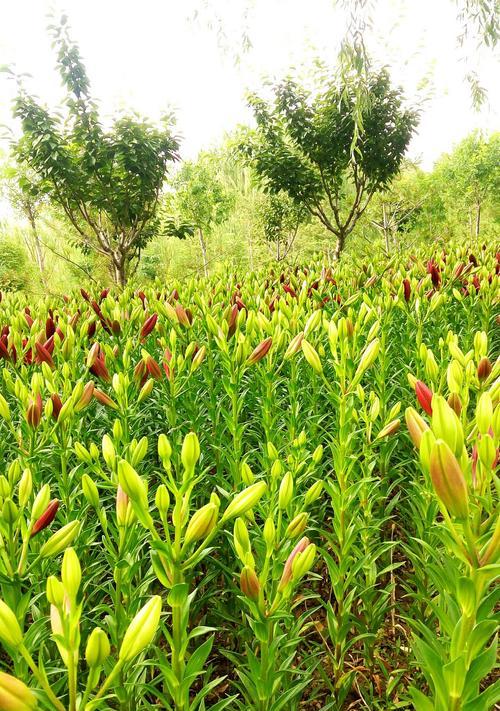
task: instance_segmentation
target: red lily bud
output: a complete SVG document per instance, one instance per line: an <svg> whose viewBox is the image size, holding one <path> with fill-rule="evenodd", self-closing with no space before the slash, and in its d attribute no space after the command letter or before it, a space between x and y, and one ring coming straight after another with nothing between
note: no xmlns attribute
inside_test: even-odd
<svg viewBox="0 0 500 711"><path fill-rule="evenodd" d="M51 524L55 517L59 506L59 499L53 499L48 505L45 511L37 520L33 526L31 533L31 537L33 537Z"/></svg>
<svg viewBox="0 0 500 711"><path fill-rule="evenodd" d="M143 340L152 332L157 322L158 316L156 313L146 319L143 325L141 330L140 335L141 340Z"/></svg>
<svg viewBox="0 0 500 711"><path fill-rule="evenodd" d="M418 380L415 385L415 392L418 400L421 406L427 414L432 415L432 399L433 393L423 381Z"/></svg>
<svg viewBox="0 0 500 711"><path fill-rule="evenodd" d="M51 368L55 368L53 360L49 352L45 346L35 341L36 356L35 361L38 363L46 362Z"/></svg>
<svg viewBox="0 0 500 711"><path fill-rule="evenodd" d="M111 407L113 409L118 409L117 405L105 392L101 391L96 388L95 387L93 393L96 400L102 405Z"/></svg>
<svg viewBox="0 0 500 711"><path fill-rule="evenodd" d="M61 400L61 399L57 393L55 393L51 395L51 399L53 407L52 412L52 416L57 422L63 404Z"/></svg>
<svg viewBox="0 0 500 711"><path fill-rule="evenodd" d="M28 424L35 429L40 424L42 413L43 404L42 399L40 393L38 393L35 398L35 400L30 400L27 410L26 416Z"/></svg>
<svg viewBox="0 0 500 711"><path fill-rule="evenodd" d="M406 302L410 301L411 291L411 287L409 279L404 279L403 281L404 297Z"/></svg>
<svg viewBox="0 0 500 711"><path fill-rule="evenodd" d="M186 327L190 327L190 321L187 313L183 306L181 304L177 304L175 308L176 314L180 324Z"/></svg>
<svg viewBox="0 0 500 711"><path fill-rule="evenodd" d="M162 378L162 373L160 368L158 364L152 356L148 355L145 362L147 370L151 377L158 380Z"/></svg>
<svg viewBox="0 0 500 711"><path fill-rule="evenodd" d="M264 340L254 349L250 355L247 360L247 365L252 365L260 361L266 356L270 349L272 345L272 337L269 337Z"/></svg>
<svg viewBox="0 0 500 711"><path fill-rule="evenodd" d="M478 365L477 372L478 379L482 382L488 378L492 371L492 366L491 362L488 357L484 356L480 361Z"/></svg>

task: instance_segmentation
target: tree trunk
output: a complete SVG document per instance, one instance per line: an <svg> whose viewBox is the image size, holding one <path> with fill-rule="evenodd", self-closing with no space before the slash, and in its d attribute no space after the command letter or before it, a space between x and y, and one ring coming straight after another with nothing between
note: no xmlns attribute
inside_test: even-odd
<svg viewBox="0 0 500 711"><path fill-rule="evenodd" d="M343 250L345 245L345 240L346 236L344 231L337 232L337 239L333 255L334 261L338 261Z"/></svg>
<svg viewBox="0 0 500 711"><path fill-rule="evenodd" d="M382 205L383 219L383 230L385 241L385 246L387 254L391 253L390 252L390 231L387 216L386 206L384 202Z"/></svg>
<svg viewBox="0 0 500 711"><path fill-rule="evenodd" d="M209 276L208 275L208 264L206 244L203 233L201 228L199 228L199 240L203 259L204 273L205 277Z"/></svg>
<svg viewBox="0 0 500 711"><path fill-rule="evenodd" d="M127 281L127 254L115 252L112 256L112 273L113 279L116 285L123 289L126 285Z"/></svg>
<svg viewBox="0 0 500 711"><path fill-rule="evenodd" d="M33 213L30 209L28 216L32 232L35 257L40 273L41 280L44 287L47 286L45 270L45 258L38 233L35 218Z"/></svg>

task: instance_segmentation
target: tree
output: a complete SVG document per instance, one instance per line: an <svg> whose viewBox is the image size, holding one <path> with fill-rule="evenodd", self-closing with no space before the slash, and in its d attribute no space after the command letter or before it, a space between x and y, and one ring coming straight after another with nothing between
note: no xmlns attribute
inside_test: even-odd
<svg viewBox="0 0 500 711"><path fill-rule="evenodd" d="M176 231L181 231L184 236L197 232L203 260L204 273L208 276L208 263L207 240L214 226L222 223L227 217L233 202L232 195L223 185L217 174L217 157L212 154L204 153L199 158L197 162L184 162L174 181L175 191L168 203L167 209L172 209L175 215L174 221L177 226ZM176 234L171 229L169 234Z"/></svg>
<svg viewBox="0 0 500 711"><path fill-rule="evenodd" d="M121 116L114 120L110 129L105 131L101 124L96 104L91 98L89 81L77 46L69 37L64 16L59 26L50 27L57 52L57 65L66 93L66 115L52 114L28 93L20 82L13 113L20 118L23 134L15 148L19 163L28 165L37 178L39 191L62 208L76 231L79 243L85 251L94 250L108 259L113 278L121 287L125 284L134 260L139 261L141 250L154 233L158 203L169 164L177 158L178 142L172 132L172 117L164 116L159 127L137 116Z"/></svg>
<svg viewBox="0 0 500 711"><path fill-rule="evenodd" d="M10 234L2 234L3 230L0 233L0 289L10 291L19 291L27 288L29 281L29 272L27 256L20 240L15 238L15 234L11 230Z"/></svg>
<svg viewBox="0 0 500 711"><path fill-rule="evenodd" d="M475 132L463 140L452 153L441 159L436 167L436 174L441 177L441 181L445 194L446 202L455 209L457 205L468 211L471 236L479 238L480 234L482 211L485 203L497 204L500 199L500 133L495 133L487 140L482 134Z"/></svg>
<svg viewBox="0 0 500 711"><path fill-rule="evenodd" d="M307 212L304 208L298 205L285 192L266 194L258 212L265 238L275 249L275 257L278 262L284 260L291 251L297 235L300 224L305 220Z"/></svg>
<svg viewBox="0 0 500 711"><path fill-rule="evenodd" d="M387 70L368 75L367 92L359 121L356 84L344 79L337 81L327 80L315 96L290 78L274 86L274 101L269 103L253 94L250 101L258 127L241 138L241 150L255 170L265 190L272 193L286 192L295 203L304 207L336 237L335 258L339 258L348 237L376 192L386 189L397 172L417 123L417 111L403 108L402 90L392 88Z"/></svg>
<svg viewBox="0 0 500 711"><path fill-rule="evenodd" d="M46 288L47 284L45 262L45 255L38 228L38 221L40 210L43 204L43 197L37 185L37 178L27 167L5 162L0 168L0 194L4 195L17 213L28 221L29 227L29 235L22 234L31 257L38 267L42 283Z"/></svg>

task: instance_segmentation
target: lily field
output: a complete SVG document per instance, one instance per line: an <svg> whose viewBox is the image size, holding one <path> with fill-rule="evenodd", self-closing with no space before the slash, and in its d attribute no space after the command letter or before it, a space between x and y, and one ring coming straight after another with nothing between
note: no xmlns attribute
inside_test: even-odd
<svg viewBox="0 0 500 711"><path fill-rule="evenodd" d="M490 711L500 699L497 658L500 535L497 468L500 431L499 287L500 257L493 246L476 244L426 248L369 263L346 258L332 267L313 260L305 266L236 274L224 267L216 275L139 288L84 290L33 301L21 293L2 293L0 305L0 709L11 711L173 710L350 711Z"/></svg>

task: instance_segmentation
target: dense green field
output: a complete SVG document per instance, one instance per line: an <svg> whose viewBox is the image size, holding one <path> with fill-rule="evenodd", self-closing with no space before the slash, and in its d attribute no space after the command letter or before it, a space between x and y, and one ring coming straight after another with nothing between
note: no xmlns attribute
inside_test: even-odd
<svg viewBox="0 0 500 711"><path fill-rule="evenodd" d="M378 264L347 262L330 269L313 262L301 268L215 276L137 290L85 292L29 303L23 295L3 294L0 304L0 453L4 462L0 478L0 638L1 644L0 709L23 711L30 709L136 709L293 711L297 709L456 711L488 711L500 698L494 671L499 537L496 461L500 434L499 281L500 257L490 248L450 246L445 253L418 252Z"/></svg>

